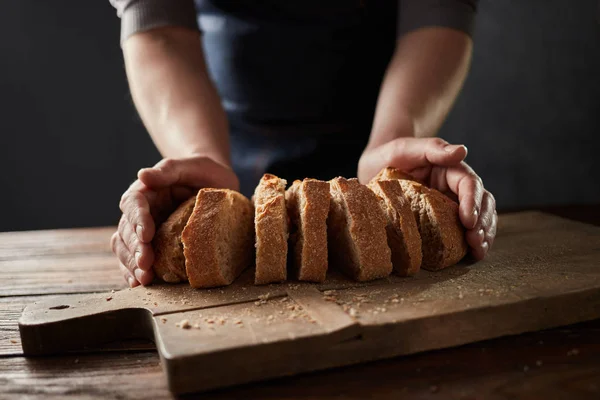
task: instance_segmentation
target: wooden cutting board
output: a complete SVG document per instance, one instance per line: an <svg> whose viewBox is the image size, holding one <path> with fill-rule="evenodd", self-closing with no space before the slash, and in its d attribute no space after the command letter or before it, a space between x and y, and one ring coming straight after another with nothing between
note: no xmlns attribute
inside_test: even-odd
<svg viewBox="0 0 600 400"><path fill-rule="evenodd" d="M72 295L30 305L23 312L19 324L24 354L33 356L59 353L129 338L147 338L155 341L170 388L175 393L192 392L441 348L600 318L600 228L536 212L502 215L494 248L485 261L470 265L466 263L435 273L422 271L414 278L392 277L367 284L356 284L333 272L325 284L290 283L257 287L251 284L251 270L226 289L195 290L186 285L157 285L100 294Z"/></svg>

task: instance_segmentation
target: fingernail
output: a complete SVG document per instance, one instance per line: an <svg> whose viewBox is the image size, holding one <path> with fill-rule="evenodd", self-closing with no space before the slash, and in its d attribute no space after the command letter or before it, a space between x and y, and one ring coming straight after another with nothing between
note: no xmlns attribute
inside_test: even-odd
<svg viewBox="0 0 600 400"><path fill-rule="evenodd" d="M136 228L136 233L140 241L143 241L143 229L141 225L137 225Z"/></svg>
<svg viewBox="0 0 600 400"><path fill-rule="evenodd" d="M462 147L463 149L464 147L466 151L466 147L463 145L446 145L444 148L445 151L449 153L453 152Z"/></svg>
<svg viewBox="0 0 600 400"><path fill-rule="evenodd" d="M481 236L483 238L485 234L484 230L482 229L481 228L478 232L478 236Z"/></svg>
<svg viewBox="0 0 600 400"><path fill-rule="evenodd" d="M128 283L130 287L133 287L134 283L134 280L131 276L127 278Z"/></svg>
<svg viewBox="0 0 600 400"><path fill-rule="evenodd" d="M141 252L137 251L135 254L135 258L136 264L139 268L140 266Z"/></svg>
<svg viewBox="0 0 600 400"><path fill-rule="evenodd" d="M482 245L482 249L486 252L487 252L489 247L489 243L486 241L484 241Z"/></svg>
<svg viewBox="0 0 600 400"><path fill-rule="evenodd" d="M135 278L141 283L142 282L142 278L143 272L141 269L136 268L134 271Z"/></svg>

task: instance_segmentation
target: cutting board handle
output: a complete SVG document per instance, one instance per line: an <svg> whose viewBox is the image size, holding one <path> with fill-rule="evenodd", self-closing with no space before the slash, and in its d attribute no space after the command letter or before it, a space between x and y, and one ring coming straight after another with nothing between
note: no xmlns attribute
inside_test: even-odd
<svg viewBox="0 0 600 400"><path fill-rule="evenodd" d="M24 355L49 355L74 350L82 350L89 346L93 348L106 343L136 338L146 339L154 341L153 322L152 313L149 309L136 307L132 309L131 302L121 292L107 293L77 295L67 295L31 304L25 308L19 320L19 327Z"/></svg>

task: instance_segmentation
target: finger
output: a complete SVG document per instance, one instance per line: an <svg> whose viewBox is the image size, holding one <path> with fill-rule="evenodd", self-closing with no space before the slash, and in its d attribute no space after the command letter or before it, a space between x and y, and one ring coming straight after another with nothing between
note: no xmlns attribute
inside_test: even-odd
<svg viewBox="0 0 600 400"><path fill-rule="evenodd" d="M484 239L480 244L474 243L471 245L472 253L476 260L480 260L484 258L493 242L493 238L495 237L495 231L491 230L496 228L494 226L495 212L495 200L491 193L485 191L482 202L482 208L480 217L475 228L479 234L482 229L484 233ZM492 243L488 239L492 239ZM493 236L490 235L491 232Z"/></svg>
<svg viewBox="0 0 600 400"><path fill-rule="evenodd" d="M150 244L141 242L127 219L123 216L119 224L119 232L130 253L133 253L136 266L144 271L151 269L154 259L154 255L152 247Z"/></svg>
<svg viewBox="0 0 600 400"><path fill-rule="evenodd" d="M173 159L167 158L162 160L155 167L141 169L138 173L138 179L148 187L155 190L164 188L175 185L187 186L194 188L210 187L227 188L237 190L239 189L239 183L234 173L228 168L206 157L198 157L187 159Z"/></svg>
<svg viewBox="0 0 600 400"><path fill-rule="evenodd" d="M119 260L122 265L129 271L130 275L134 277L136 282L145 285L149 284L152 282L154 275L152 270L144 271L137 267L134 257L127 247L122 239L119 234L119 238L114 240L114 247L113 251L116 253Z"/></svg>
<svg viewBox="0 0 600 400"><path fill-rule="evenodd" d="M403 170L410 170L431 165L450 166L455 165L464 160L467 154L467 148L463 145L451 145L440 138L398 138L382 146L382 152L383 160L387 161L388 165Z"/></svg>
<svg viewBox="0 0 600 400"><path fill-rule="evenodd" d="M486 233L482 228L478 227L477 229L472 229L467 231L465 235L466 241L470 248L476 248L480 247L485 240L486 238Z"/></svg>
<svg viewBox="0 0 600 400"><path fill-rule="evenodd" d="M124 193L121 199L120 208L124 215L132 226L139 240L144 243L149 243L153 238L155 231L155 225L150 211L150 207L147 197L139 190L131 188Z"/></svg>
<svg viewBox="0 0 600 400"><path fill-rule="evenodd" d="M473 248L471 248L471 253L475 260L480 260L484 259L489 249L489 245L488 243L484 241L480 246Z"/></svg>
<svg viewBox="0 0 600 400"><path fill-rule="evenodd" d="M130 272L123 264L119 262L119 267L124 278L130 287L135 287L139 285L139 282L132 276Z"/></svg>
<svg viewBox="0 0 600 400"><path fill-rule="evenodd" d="M113 242L113 251L117 256L120 262L130 271L131 275L135 276L134 272L137 268L133 255L129 250L125 244L122 238L119 233L117 238Z"/></svg>
<svg viewBox="0 0 600 400"><path fill-rule="evenodd" d="M484 190L483 183L474 171L465 163L461 162L460 166L446 168L445 181L448 189L457 195L459 202L459 214L462 224L468 229L474 229L481 216L481 211L482 199Z"/></svg>
<svg viewBox="0 0 600 400"><path fill-rule="evenodd" d="M496 212L494 212L492 223L490 227L486 232L486 236L485 240L487 241L489 245L489 249L488 250L492 248L496 235L498 217Z"/></svg>

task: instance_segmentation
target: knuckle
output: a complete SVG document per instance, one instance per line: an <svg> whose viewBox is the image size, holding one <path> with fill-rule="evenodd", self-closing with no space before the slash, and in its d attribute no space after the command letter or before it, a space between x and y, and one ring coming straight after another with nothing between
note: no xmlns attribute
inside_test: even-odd
<svg viewBox="0 0 600 400"><path fill-rule="evenodd" d="M119 209L120 207L121 211L124 211L125 208L128 201L129 201L130 195L131 194L130 190L126 190L121 197L119 204Z"/></svg>
<svg viewBox="0 0 600 400"><path fill-rule="evenodd" d="M443 147L447 145L448 143L447 141L439 137L435 137L429 139L430 144L436 147Z"/></svg>
<svg viewBox="0 0 600 400"><path fill-rule="evenodd" d="M176 160L172 158L165 158L159 162L156 166L159 169L165 171L171 170L175 168L177 164Z"/></svg>
<svg viewBox="0 0 600 400"><path fill-rule="evenodd" d="M110 244L112 252L116 254L117 251L116 250L117 241L119 240L120 236L118 232L116 232L111 236L110 243Z"/></svg>
<svg viewBox="0 0 600 400"><path fill-rule="evenodd" d="M393 166L396 164L396 160L402 156L406 152L407 142L401 138L394 140L390 150L383 154L383 158L387 166Z"/></svg>
<svg viewBox="0 0 600 400"><path fill-rule="evenodd" d="M488 198L489 203L492 209L493 208L495 211L496 204L496 200L494 196L491 192L487 191L486 191Z"/></svg>

